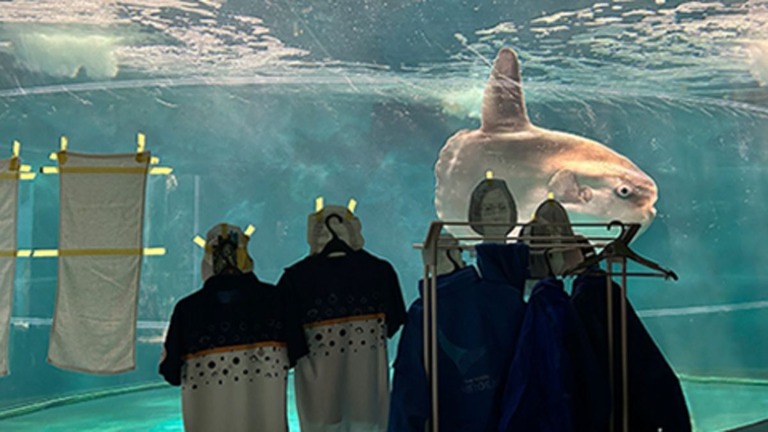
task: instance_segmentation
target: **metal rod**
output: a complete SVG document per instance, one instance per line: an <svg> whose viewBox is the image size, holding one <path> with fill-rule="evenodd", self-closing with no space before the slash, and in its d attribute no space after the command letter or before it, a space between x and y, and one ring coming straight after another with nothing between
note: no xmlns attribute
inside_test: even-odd
<svg viewBox="0 0 768 432"><path fill-rule="evenodd" d="M612 283L611 279L612 269L612 260L608 258L607 263L606 282L606 307L607 327L608 361L608 369L610 393L612 404L615 399L616 392L614 378L614 363L615 359L614 350L614 336L613 331L614 325L613 318ZM615 407L612 406L610 420L610 432L615 432Z"/></svg>
<svg viewBox="0 0 768 432"><path fill-rule="evenodd" d="M513 224L506 222L484 222L472 223L460 221L439 221L434 223L438 223L442 226L465 226L476 225L492 227L496 226L507 227L524 227L529 225L529 223L517 223ZM590 227L599 227L613 229L608 223L593 222L589 223L587 222L565 223L556 223L546 223L546 226ZM626 227L638 226L642 225L639 223L628 223L616 221Z"/></svg>
<svg viewBox="0 0 768 432"><path fill-rule="evenodd" d="M629 395L628 388L628 363L627 318L627 274L626 270L627 266L626 256L621 258L622 278L622 283L620 289L621 302L620 306L621 320L620 336L621 348L621 361L622 383L622 396L623 432L629 432L629 422L628 399Z"/></svg>
<svg viewBox="0 0 768 432"><path fill-rule="evenodd" d="M429 340L430 336L429 327L429 315L428 311L429 291L430 291L428 285L431 281L429 274L429 267L425 265L424 268L424 276L422 281L423 314L422 325L423 345L423 349L422 353L423 357L423 365L428 383L430 378L429 371L429 366L430 362L428 357L429 353Z"/></svg>
<svg viewBox="0 0 768 432"><path fill-rule="evenodd" d="M437 315L436 286L437 282L437 265L435 264L432 269L431 280L431 286L433 290L431 298L431 310L432 308L431 321L432 337L430 341L431 345L432 391L432 414L433 422L432 424L433 432L439 432L439 427L438 380L439 373L438 368L438 345L437 330L438 332Z"/></svg>
<svg viewBox="0 0 768 432"><path fill-rule="evenodd" d="M579 243L572 241L571 242L551 243L538 243L528 244L529 248L534 249L551 249L555 248L570 249L586 246L603 247L609 243ZM537 240L548 239L558 239L562 240L569 239L573 239L573 237L513 237L509 237L508 240L532 239ZM447 244L439 246L442 249L474 249L475 245L467 245ZM456 240L466 241L475 240L496 240L493 238L488 238L482 239L478 237L461 237ZM612 237L589 237L590 240L595 240L608 242L616 239ZM413 249L425 249L428 247L422 243L413 243ZM513 241L509 244L515 244Z"/></svg>
<svg viewBox="0 0 768 432"><path fill-rule="evenodd" d="M423 318L422 327L423 343L423 362L427 384L431 395L433 376L431 368L431 356L432 352L431 347L433 333L430 328L431 318L431 287L430 266L425 264L424 268L423 291ZM434 419L431 415L425 425L425 432L431 432Z"/></svg>
<svg viewBox="0 0 768 432"><path fill-rule="evenodd" d="M667 278L667 275L663 274L647 272L627 272L626 274L627 276L644 277L652 277ZM590 273L586 273L584 274L588 274Z"/></svg>

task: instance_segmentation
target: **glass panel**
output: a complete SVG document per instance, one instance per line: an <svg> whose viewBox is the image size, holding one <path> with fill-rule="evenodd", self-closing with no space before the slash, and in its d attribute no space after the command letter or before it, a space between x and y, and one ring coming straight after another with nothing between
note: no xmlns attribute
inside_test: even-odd
<svg viewBox="0 0 768 432"><path fill-rule="evenodd" d="M425 1L269 1L9 1L0 10L0 159L8 156L12 139L21 141L21 158L36 171L56 163L48 158L66 134L71 152L133 153L138 132L146 133L146 147L173 173L150 176L146 190L144 246L165 248L165 255L144 256L138 304L137 369L114 376L87 375L58 369L45 362L57 287L57 259L25 256L17 260L11 326L10 375L0 378L0 425L23 425L25 413L59 400L71 402L138 389L156 389L162 403L177 407L179 394L168 390L156 372L165 328L175 302L199 288L202 249L192 241L219 222L256 227L249 248L259 279L275 284L287 266L307 255L307 219L320 195L328 205L356 200L366 249L394 264L408 306L418 297L417 284L423 273L421 254L412 244L424 241L429 223L435 219L435 164L447 139L459 130L480 128L483 90L499 49L513 47L520 59L528 115L533 125L593 139L627 158L659 187L655 219L632 245L635 251L677 272L680 281L630 278L628 297L682 382L696 430L715 431L759 421L768 413L768 342L764 326L768 316L765 270L768 265L768 120L768 4L762 0L696 1L521 1L517 2ZM26 251L58 248L59 176L38 174L34 180L19 182L18 248ZM497 178L513 177L531 166L510 166L492 173ZM607 173L578 179L598 193ZM172 418L159 414L157 424L168 421L179 427L180 411ZM29 431L47 419L29 416ZM76 422L82 410L60 414ZM393 360L398 337L388 343ZM146 420L146 412L136 412L136 419ZM514 150L501 156L515 161Z"/></svg>

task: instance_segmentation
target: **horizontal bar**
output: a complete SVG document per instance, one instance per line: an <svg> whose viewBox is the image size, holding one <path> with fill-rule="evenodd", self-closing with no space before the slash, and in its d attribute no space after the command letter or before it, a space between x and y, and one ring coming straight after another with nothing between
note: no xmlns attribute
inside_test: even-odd
<svg viewBox="0 0 768 432"><path fill-rule="evenodd" d="M169 167L150 167L147 169L140 167L66 167L62 168L51 166L45 166L41 168L40 172L44 174L60 174L62 169L64 173L81 174L139 174L146 173L150 175L168 175L173 172L173 168Z"/></svg>
<svg viewBox="0 0 768 432"><path fill-rule="evenodd" d="M20 327L41 326L51 326L53 321L52 318L28 317L11 317L11 325ZM136 324L137 329L146 329L163 330L168 326L169 322L167 321L148 321L138 320Z"/></svg>
<svg viewBox="0 0 768 432"><path fill-rule="evenodd" d="M593 247L600 248L608 245L608 243L575 243L546 243L528 244L529 248L534 249L572 249L584 247ZM438 244L436 245L437 249L452 250L462 249L471 250L475 248L475 245ZM412 245L414 249L424 249L425 247L423 243L416 243ZM512 245L517 243L508 243ZM604 239L607 240L614 240L612 239Z"/></svg>
<svg viewBox="0 0 768 432"><path fill-rule="evenodd" d="M160 158L156 156L151 156L150 160L150 164L152 165L156 165L160 163ZM56 152L54 152L49 154L49 159L55 161L59 160Z"/></svg>
<svg viewBox="0 0 768 432"><path fill-rule="evenodd" d="M512 224L507 222L482 222L442 221L438 222L431 222L434 224L438 224L444 226L465 226L469 227L473 225L493 227L497 226L500 227L523 227L532 224L529 222L520 223L520 222ZM608 229L613 229L613 226L609 226L609 222L586 222L564 223L549 223L549 222L542 226L560 226L583 227L604 227ZM640 223L615 221L614 225L620 223L625 226L641 225Z"/></svg>
<svg viewBox="0 0 768 432"><path fill-rule="evenodd" d="M166 248L162 247L152 247L148 248L102 249L70 249L66 250L52 249L38 249L32 251L32 257L37 258L49 258L61 256L118 256L125 255L130 256L134 255L153 256L161 256L166 254Z"/></svg>

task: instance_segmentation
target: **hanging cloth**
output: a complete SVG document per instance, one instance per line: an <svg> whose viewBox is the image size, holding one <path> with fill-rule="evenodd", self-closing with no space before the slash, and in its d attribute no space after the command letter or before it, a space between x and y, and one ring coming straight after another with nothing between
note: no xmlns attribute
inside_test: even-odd
<svg viewBox="0 0 768 432"><path fill-rule="evenodd" d="M0 160L0 377L9 374L8 359L8 353L13 291L14 287L16 246L18 191L18 178L19 158L14 158Z"/></svg>
<svg viewBox="0 0 768 432"><path fill-rule="evenodd" d="M103 374L113 374L135 369L135 342L136 314L142 254L142 240L146 177L150 158L148 152L119 155L94 155L59 152L60 185L60 217L59 234L58 289L47 361L58 367L83 372Z"/></svg>
<svg viewBox="0 0 768 432"><path fill-rule="evenodd" d="M294 375L297 410L302 432L382 432L386 431L389 396L389 367L387 349L387 339L392 337L405 322L406 314L397 274L390 263L362 249L337 257L326 257L321 253L310 256L286 268L278 284L278 289L289 294L290 315L303 326L309 353L297 361Z"/></svg>
<svg viewBox="0 0 768 432"><path fill-rule="evenodd" d="M285 432L287 428L286 394L288 370L295 364L296 358L306 354L306 343L300 326L290 326L286 318L285 294L272 285L259 281L251 271L238 274L221 273L207 278L203 288L179 300L174 308L164 345L164 355L158 369L168 383L181 387L184 429L188 432L226 431L231 432Z"/></svg>
<svg viewBox="0 0 768 432"><path fill-rule="evenodd" d="M628 300L625 300L627 308L628 390L629 396L628 400L629 432L664 430L668 431L684 432L692 430L685 398L679 380L639 318ZM571 302L584 325L589 338L596 351L599 371L607 380L609 376L607 329L607 301L606 278L605 274L580 275L574 282ZM620 293L618 285L612 282L613 296L613 324L615 329L619 328ZM622 396L620 391L615 391L613 403L614 409L615 430L621 430L621 418ZM613 358L617 366L620 358L620 345L617 341L614 346ZM614 383L620 384L622 379L619 367L614 367Z"/></svg>
<svg viewBox="0 0 768 432"><path fill-rule="evenodd" d="M437 277L437 313L439 412L439 428L441 432L489 432L496 431L507 368L513 357L516 337L519 332L525 311L521 291L525 281L529 253L527 245L505 245L486 243L476 247L478 264L482 277L473 265ZM395 363L389 425L389 432L423 432L430 412L429 389L423 362L423 323L424 305L421 296L409 308L407 321L400 339ZM418 293L423 294L422 280Z"/></svg>
<svg viewBox="0 0 768 432"><path fill-rule="evenodd" d="M561 280L546 277L535 285L530 298L505 386L499 432L603 432L608 430L610 411L608 380L599 373L593 349L580 321L569 301Z"/></svg>

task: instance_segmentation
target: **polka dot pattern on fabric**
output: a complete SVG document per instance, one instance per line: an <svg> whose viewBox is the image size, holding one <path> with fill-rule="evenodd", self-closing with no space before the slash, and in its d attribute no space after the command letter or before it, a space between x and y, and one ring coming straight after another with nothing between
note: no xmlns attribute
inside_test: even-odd
<svg viewBox="0 0 768 432"><path fill-rule="evenodd" d="M326 326L304 327L309 349L310 356L322 356L354 354L363 349L373 350L386 348L386 337L387 329L383 319L375 318L371 318L363 320L337 323Z"/></svg>
<svg viewBox="0 0 768 432"><path fill-rule="evenodd" d="M213 385L222 386L258 382L265 379L287 379L289 364L286 347L282 346L263 346L259 347L219 353L207 354L193 360L188 360L182 377L182 385L184 389L196 390L203 387Z"/></svg>

